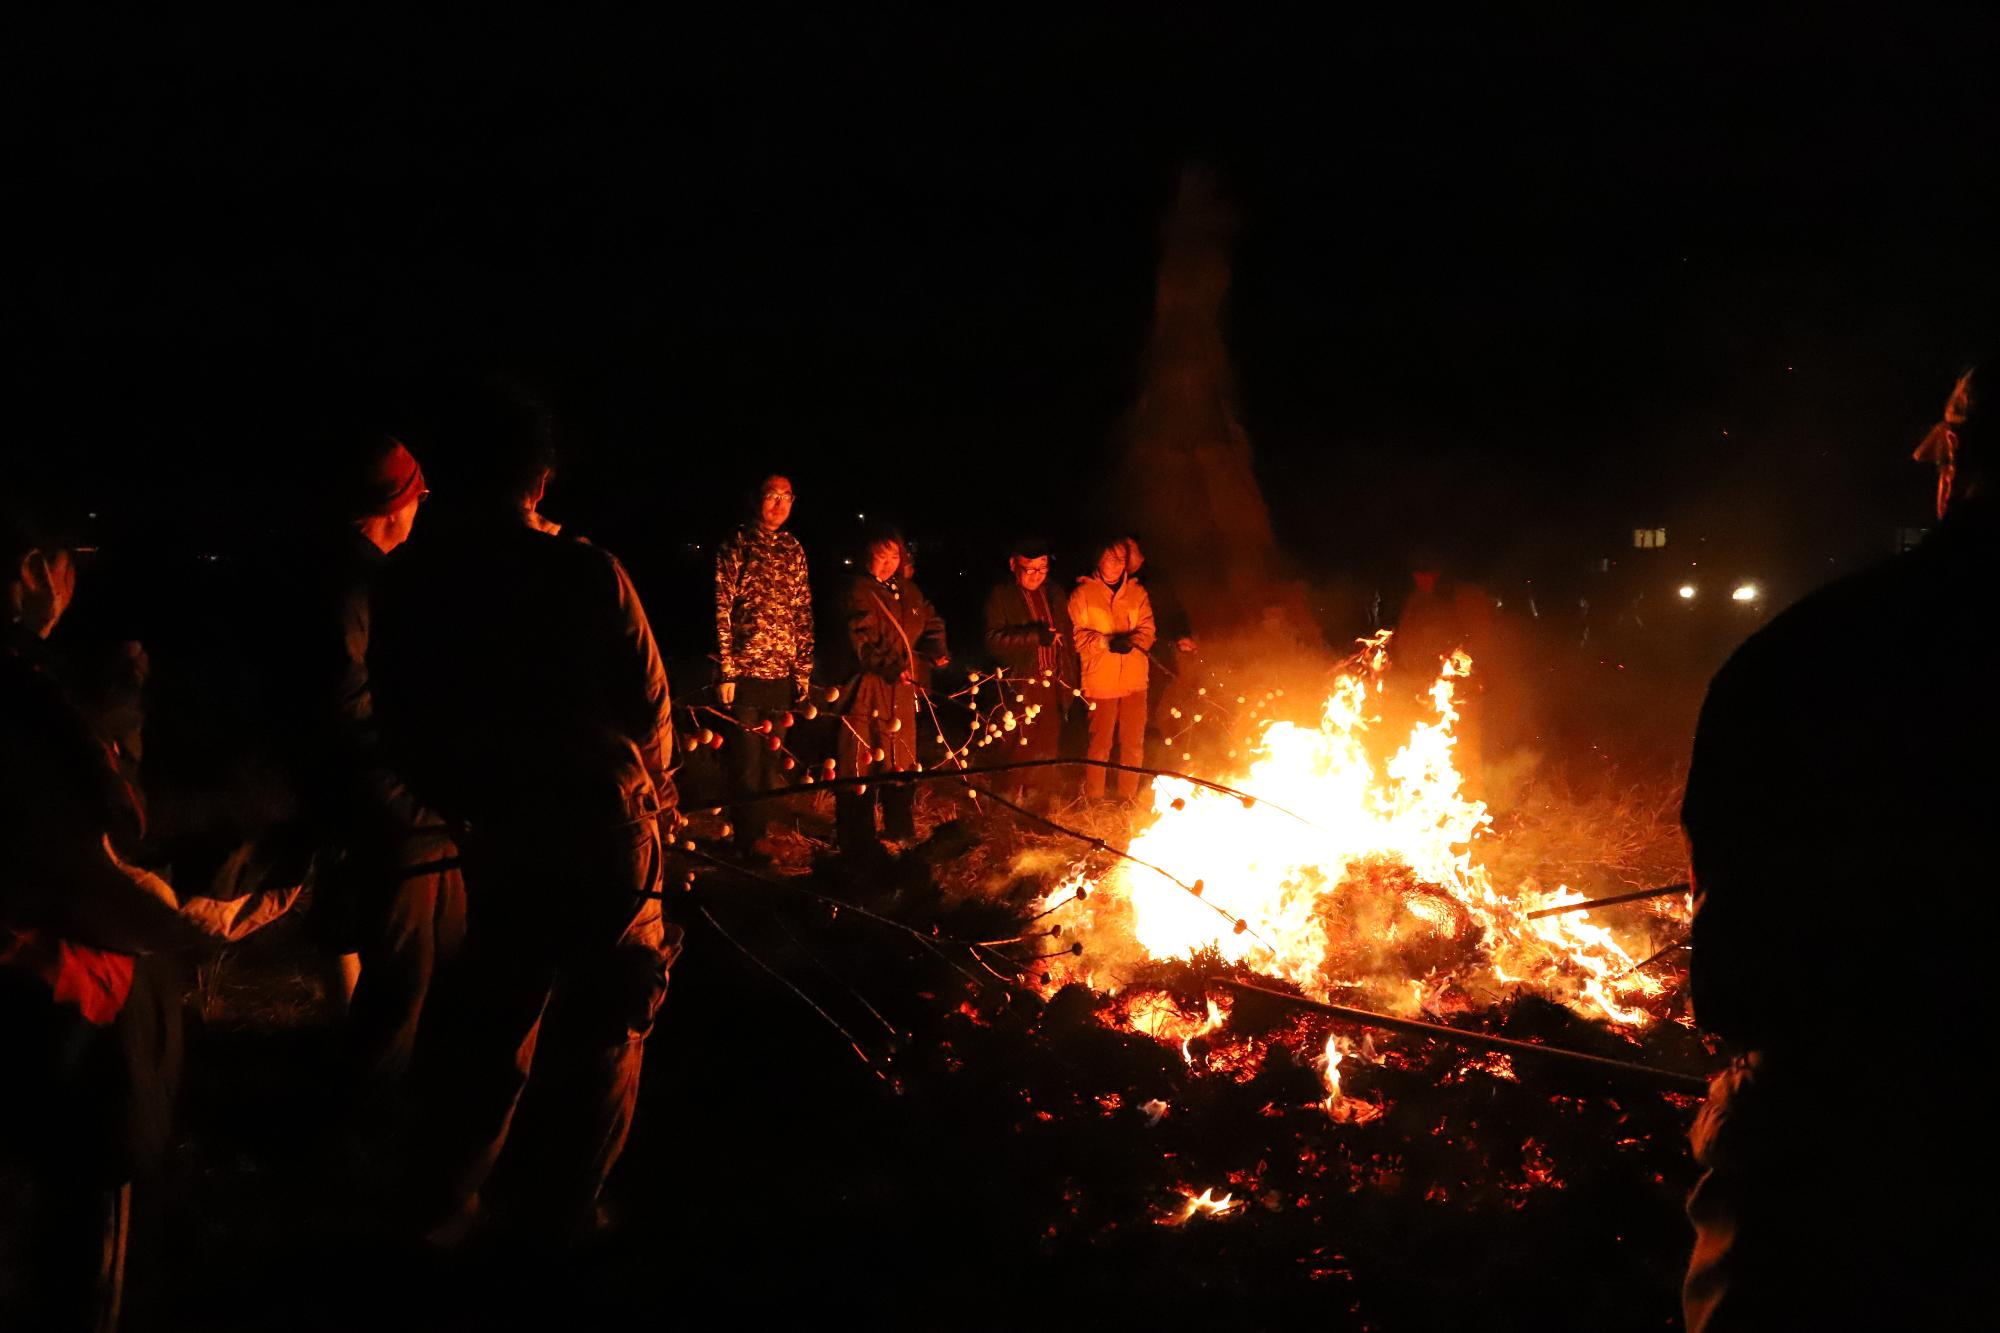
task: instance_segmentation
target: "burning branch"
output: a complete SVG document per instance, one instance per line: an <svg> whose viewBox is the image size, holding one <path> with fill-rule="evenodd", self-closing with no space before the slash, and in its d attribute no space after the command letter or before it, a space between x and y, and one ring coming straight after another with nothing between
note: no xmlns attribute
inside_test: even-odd
<svg viewBox="0 0 2000 1333"><path fill-rule="evenodd" d="M1532 920L1597 908L1686 893L1690 891L1691 885L1683 882L1596 899L1584 899L1526 913L1523 919Z"/></svg>

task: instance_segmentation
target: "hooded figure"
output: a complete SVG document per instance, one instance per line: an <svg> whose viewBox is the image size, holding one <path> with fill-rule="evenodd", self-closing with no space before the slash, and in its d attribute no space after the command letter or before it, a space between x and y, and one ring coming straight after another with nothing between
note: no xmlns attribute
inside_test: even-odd
<svg viewBox="0 0 2000 1333"><path fill-rule="evenodd" d="M1997 927L1990 834L2000 801L2000 713L1991 652L2000 579L2000 544L1974 376L1961 379L1920 457L1939 466L1943 520L1918 548L1815 592L1751 637L1714 678L1701 714L1682 815L1690 846L1695 903L1691 984L1696 1019L1741 1053L1715 1081L1692 1136L1703 1175L1688 1203L1697 1238L1683 1296L1689 1328L1969 1327L1990 1322L1990 1261L1984 1225L1995 1177L1977 1016L1986 1006L1985 970L1950 949L1911 978L1922 1016L1881 1003L1879 924L1908 919L1918 951L1934 948L1924 917L1896 909L1924 902L1957 940L1985 941ZM1878 1116L1869 1077L1886 1060L1895 1115Z"/></svg>

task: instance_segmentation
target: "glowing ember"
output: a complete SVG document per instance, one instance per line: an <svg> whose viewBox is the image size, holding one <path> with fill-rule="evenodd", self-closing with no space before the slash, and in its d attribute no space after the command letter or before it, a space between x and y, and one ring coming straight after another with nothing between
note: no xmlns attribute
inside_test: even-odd
<svg viewBox="0 0 2000 1333"><path fill-rule="evenodd" d="M1205 1189L1199 1196L1183 1190L1186 1203L1184 1211L1168 1216L1162 1220L1165 1225L1178 1225L1199 1216L1218 1216L1227 1214L1242 1206L1233 1201L1233 1194L1224 1194L1217 1198L1214 1189Z"/></svg>
<svg viewBox="0 0 2000 1333"><path fill-rule="evenodd" d="M1382 1115L1382 1108L1375 1103L1345 1095L1342 1090L1339 1069L1343 1056L1337 1035L1328 1036L1323 1058L1316 1062L1321 1068L1328 1094L1322 1106L1337 1124L1364 1124Z"/></svg>
<svg viewBox="0 0 2000 1333"><path fill-rule="evenodd" d="M1368 639L1334 679L1315 725L1263 720L1249 742L1235 742L1250 758L1225 784L1256 795L1253 801L1169 777L1154 780L1152 820L1131 839L1131 854L1175 877L1121 861L1076 908L1071 932L1087 944L1079 977L1115 990L1119 971L1152 960L1190 958L1207 950L1320 996L1360 990L1382 1007L1408 1014L1422 1009L1447 984L1497 1000L1505 987L1528 986L1587 1015L1635 1027L1651 1020L1639 1003L1662 987L1587 911L1527 921L1527 911L1583 897L1562 887L1551 897L1529 882L1504 893L1474 857L1474 843L1492 827L1486 806L1465 796L1454 761L1457 688L1473 667L1462 651L1444 660L1419 718L1392 751L1378 712L1386 684L1389 632ZM1197 1030L1176 1011L1174 1017L1131 1015L1134 1028L1183 1044L1220 1021ZM1089 881L1079 874L1047 896L1048 904L1068 899Z"/></svg>

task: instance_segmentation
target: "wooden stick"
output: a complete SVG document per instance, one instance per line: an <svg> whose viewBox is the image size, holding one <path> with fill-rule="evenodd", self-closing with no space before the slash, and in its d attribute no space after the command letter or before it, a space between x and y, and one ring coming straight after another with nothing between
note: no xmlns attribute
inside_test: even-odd
<svg viewBox="0 0 2000 1333"><path fill-rule="evenodd" d="M810 785L796 785L755 792L734 794L690 808L713 811L778 800L822 790L835 790L877 784L957 780L977 776L1058 767L1087 767L1146 776L1176 778L1237 799L1249 805L1263 805L1310 827L1323 829L1322 825L1277 803L1222 783L1177 771L1129 765L1106 760L1059 758L976 765L965 768L944 768L873 771L859 776L817 780Z"/></svg>
<svg viewBox="0 0 2000 1333"><path fill-rule="evenodd" d="M1580 1064L1604 1072L1645 1078L1685 1092L1706 1092L1708 1079L1634 1062L1623 1061L1567 1049L1481 1033L1339 1005L1330 1004L1218 976L1210 980L1238 991L1252 993L1297 1007L1309 1009L1352 1024L1445 1041L1465 1047Z"/></svg>
<svg viewBox="0 0 2000 1333"><path fill-rule="evenodd" d="M1687 893L1691 886L1683 882L1597 899L1588 899L1526 913L1524 919L1531 920L1557 915L1660 897Z"/></svg>

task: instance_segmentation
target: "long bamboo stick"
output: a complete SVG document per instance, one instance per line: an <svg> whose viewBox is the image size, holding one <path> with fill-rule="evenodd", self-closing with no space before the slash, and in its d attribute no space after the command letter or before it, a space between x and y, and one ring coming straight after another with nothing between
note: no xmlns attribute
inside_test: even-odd
<svg viewBox="0 0 2000 1333"><path fill-rule="evenodd" d="M1211 979L1227 987L1326 1014L1347 1023L1450 1042L1459 1046L1583 1065L1604 1072L1645 1078L1685 1092L1705 1092L1709 1083L1705 1078L1638 1063L1598 1056L1574 1050L1501 1037L1319 1001L1218 976Z"/></svg>
<svg viewBox="0 0 2000 1333"><path fill-rule="evenodd" d="M1595 899L1589 899L1542 909L1525 914L1525 919L1532 920L1557 915L1660 897L1687 893L1691 886L1684 882Z"/></svg>

